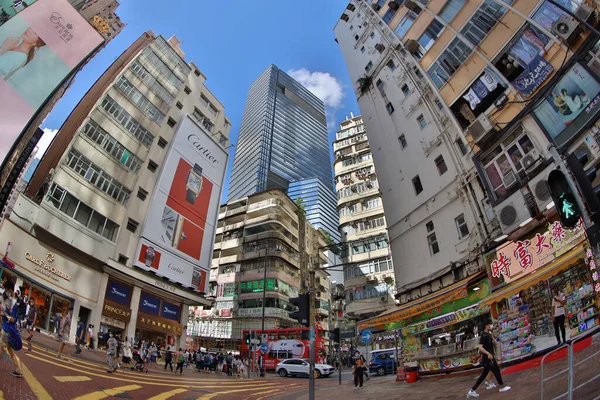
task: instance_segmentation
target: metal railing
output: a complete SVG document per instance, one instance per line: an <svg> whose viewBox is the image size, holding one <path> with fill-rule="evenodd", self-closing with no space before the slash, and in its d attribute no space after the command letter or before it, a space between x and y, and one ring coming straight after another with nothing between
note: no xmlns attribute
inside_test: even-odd
<svg viewBox="0 0 600 400"><path fill-rule="evenodd" d="M600 353L600 346L596 350L592 338L592 343L589 348L592 354L588 354L581 360L575 363L575 354L574 347L576 343L593 335L600 333L600 327L597 327L584 336L569 341L561 346L544 355L541 361L541 382L540 399L544 400L544 384L549 381L553 380L566 373L567 375L567 387L566 391L559 394L554 390L551 391L553 400L565 398L569 400L582 398L574 396L576 391L581 389L595 380L600 378L600 369L596 368L590 368L589 371L592 371L593 376L589 377L584 381L575 386L575 376L574 372L576 368L589 361L596 362L596 358ZM567 363L566 367L558 371L547 377L544 376L544 363L547 357L566 348L567 350ZM594 400L600 399L600 395L594 398ZM559 359L553 362L559 362Z"/></svg>

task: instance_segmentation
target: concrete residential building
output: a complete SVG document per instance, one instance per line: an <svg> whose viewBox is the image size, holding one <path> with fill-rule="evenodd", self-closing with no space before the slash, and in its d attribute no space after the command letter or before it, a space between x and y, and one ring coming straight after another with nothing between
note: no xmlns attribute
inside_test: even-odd
<svg viewBox="0 0 600 400"><path fill-rule="evenodd" d="M157 183L174 151L179 126L190 123L205 134L211 146L221 150L226 164L226 149L230 126L222 105L205 85L206 78L194 63L186 61L178 40L173 37L168 40L147 31L121 55L96 82L77 105L61 128L31 179L26 195L19 196L9 220L5 221L0 231L1 242L13 242L10 258L16 265L14 270L4 272L3 278L13 278L33 292L33 297L40 300L39 329L50 330L52 316L70 306L74 308L73 321L81 320L96 327L96 332L104 332L110 328L128 337L178 345L185 343L188 308L190 304L210 304L197 290L134 266L140 257L138 248L151 205L158 194ZM178 272L186 272L187 265L174 262ZM145 265L155 268L146 251ZM188 225L186 231L189 237L192 226Z"/></svg>
<svg viewBox="0 0 600 400"><path fill-rule="evenodd" d="M368 137L361 116L352 116L341 123L333 145L335 159L334 166L336 189L338 197L339 227L343 242L349 242L343 246L342 259L346 296L345 315L362 319L378 314L394 305L393 293L394 283L394 273L378 179L373 161Z"/></svg>
<svg viewBox="0 0 600 400"><path fill-rule="evenodd" d="M463 131L453 124L450 112L424 76L423 67L403 51L398 33L400 28L394 31L374 9L378 3L373 6L358 1L350 3L334 30L352 80L356 85L356 93L377 174L377 181L370 183L380 190L368 189L380 195L384 207L390 246L394 261L395 281L400 302L406 302L435 291L467 276L481 267L481 246L488 237L487 226L492 223L490 216L486 214L482 201L485 197L470 159ZM338 199L346 192L358 200L363 194L353 194L352 189L364 188L366 184L348 176L338 184ZM400 5L391 24L402 18L400 14L412 18L414 12ZM383 16L390 6L385 3L379 13ZM355 238L355 233L349 231L347 241ZM432 18L428 12L422 11L422 17ZM411 1L417 11L423 7ZM372 221L384 221L382 216ZM342 220L354 218L350 214Z"/></svg>
<svg viewBox="0 0 600 400"><path fill-rule="evenodd" d="M313 267L316 271L316 310L321 319L326 321L329 295L328 273L320 268L327 261L323 252L317 249L325 244L323 235L298 215L301 209L282 190L272 189L231 201L221 206L220 211L210 279L210 295L216 298L213 308L198 309L190 316L189 333L196 346L214 348L217 339L224 341L226 349L237 349L244 329L262 330L262 300L266 296L264 329L295 327L298 323L288 317L288 312L292 310L287 300L307 291L309 285L308 270ZM263 292L265 272L267 292Z"/></svg>
<svg viewBox="0 0 600 400"><path fill-rule="evenodd" d="M454 321L439 333L448 336L461 325L489 315L503 322L513 314L530 321L528 345L502 350L502 360L523 357L552 347L552 308L548 294L557 288L565 291L567 298L576 299L583 293L600 292L596 273L591 274L584 258L588 243L581 224L560 223L556 208L565 206L565 198L552 198L548 181L549 173L559 168L568 176L575 176L580 189L590 185L582 169L598 166L600 159L598 112L600 108L600 63L598 59L598 42L581 21L598 26L597 1L560 1L572 14L567 13L545 0L515 0L351 1L334 29L352 79L373 152L384 205L398 288L399 306L382 315L359 323L358 329L384 330L402 327L413 342L411 351L421 367L430 361L419 346L427 344L427 330L440 324L441 316ZM589 317L590 325L583 326L580 318L567 330L571 339L598 323L598 317ZM570 155L586 153L589 161L583 167ZM518 293L518 307L510 300ZM470 317L459 313L468 308ZM510 329L510 322L500 329Z"/></svg>

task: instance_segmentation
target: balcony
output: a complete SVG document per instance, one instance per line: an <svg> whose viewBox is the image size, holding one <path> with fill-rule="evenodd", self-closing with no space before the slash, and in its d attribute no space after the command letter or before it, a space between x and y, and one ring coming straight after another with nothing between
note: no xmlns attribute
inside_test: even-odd
<svg viewBox="0 0 600 400"><path fill-rule="evenodd" d="M389 255L390 249L386 247L358 254L352 255L350 257L351 261L349 262L355 263L362 262L373 259L378 259Z"/></svg>
<svg viewBox="0 0 600 400"><path fill-rule="evenodd" d="M271 213L276 213L278 209L288 214L293 221L297 221L297 216L291 211L286 208L283 201L280 199L267 199L247 206L247 214L257 213L260 211L264 211L258 214ZM272 208L277 206L277 210L269 210L269 208Z"/></svg>
<svg viewBox="0 0 600 400"><path fill-rule="evenodd" d="M244 242L248 243L251 242L264 239L268 239L272 238L279 239L283 241L295 250L299 251L298 243L293 241L292 239L280 232L274 231L268 231L266 232L249 235L244 238Z"/></svg>
<svg viewBox="0 0 600 400"><path fill-rule="evenodd" d="M225 225L222 230L220 233L219 230L221 228L217 228L217 234L221 233L221 232L225 232L241 228L244 226L244 221L243 221L232 224L226 225Z"/></svg>
<svg viewBox="0 0 600 400"><path fill-rule="evenodd" d="M363 209L357 212L352 213L347 215L340 216L340 225L365 218L369 218L374 216L379 215L384 213L383 206L378 206L380 207L375 207L367 209Z"/></svg>
<svg viewBox="0 0 600 400"><path fill-rule="evenodd" d="M336 168L335 174L338 175L349 174L353 173L362 168L372 166L373 164L373 159L371 158L372 159L367 159L353 164Z"/></svg>
<svg viewBox="0 0 600 400"><path fill-rule="evenodd" d="M240 308L237 312L237 316L241 318L261 318L263 310L260 306L255 308ZM289 318L287 311L279 308L269 307L264 307L264 313L265 317L274 318Z"/></svg>
<svg viewBox="0 0 600 400"><path fill-rule="evenodd" d="M298 225L295 221L291 221L283 216L273 213L265 215L249 219L245 222L247 227L251 227L252 225L256 225L271 222L276 222L280 224L284 228L291 232L293 235L298 236Z"/></svg>
<svg viewBox="0 0 600 400"><path fill-rule="evenodd" d="M359 192L358 191L351 195L343 197L338 199L338 206L348 203L352 202L356 202L356 201L379 193L379 188L378 184L372 184L372 187L365 191Z"/></svg>
<svg viewBox="0 0 600 400"><path fill-rule="evenodd" d="M236 248L242 244L242 239L240 238L236 238L232 239L224 239L222 242L218 243L223 250L228 249ZM217 243L215 243L215 249L217 249Z"/></svg>
<svg viewBox="0 0 600 400"><path fill-rule="evenodd" d="M283 251L272 249L260 249L262 250L253 251L244 253L241 258L244 261L258 258L262 258L270 256L271 257L278 257L283 259L295 267L299 267L299 261L297 255L292 256L287 253Z"/></svg>
<svg viewBox="0 0 600 400"><path fill-rule="evenodd" d="M369 233L369 236L374 235L375 235L380 232L383 233L387 233L387 230L385 226L382 226L378 227L366 229L352 233L348 233L346 237L346 241L350 242L359 239L364 238L365 234Z"/></svg>
<svg viewBox="0 0 600 400"><path fill-rule="evenodd" d="M240 254L235 254L237 255L234 255L222 257L219 258L219 264L221 265L225 264L234 263L241 261L242 257Z"/></svg>
<svg viewBox="0 0 600 400"><path fill-rule="evenodd" d="M220 240L219 242L215 242L214 245L213 250L220 250L222 247L222 243Z"/></svg>
<svg viewBox="0 0 600 400"><path fill-rule="evenodd" d="M225 214L224 218L237 214L246 212L246 211L248 207L244 205L245 206L238 207L234 209L228 210Z"/></svg>

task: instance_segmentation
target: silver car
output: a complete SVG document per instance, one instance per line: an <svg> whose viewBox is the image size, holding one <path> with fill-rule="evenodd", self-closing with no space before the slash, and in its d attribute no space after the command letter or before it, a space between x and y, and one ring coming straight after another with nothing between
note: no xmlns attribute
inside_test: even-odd
<svg viewBox="0 0 600 400"><path fill-rule="evenodd" d="M282 360L276 367L276 372L280 377L293 376L309 376L309 361L306 359L293 358L291 359ZM318 378L329 376L335 372L335 368L331 365L315 363L315 377Z"/></svg>

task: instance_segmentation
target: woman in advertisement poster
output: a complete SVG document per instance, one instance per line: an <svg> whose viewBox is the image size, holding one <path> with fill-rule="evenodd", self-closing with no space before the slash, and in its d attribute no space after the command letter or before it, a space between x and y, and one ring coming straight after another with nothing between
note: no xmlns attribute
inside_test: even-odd
<svg viewBox="0 0 600 400"><path fill-rule="evenodd" d="M29 64L33 60L38 49L46 45L46 44L37 34L34 30L28 27L20 37L8 37L0 46L0 74L4 80L9 80L15 72Z"/></svg>

